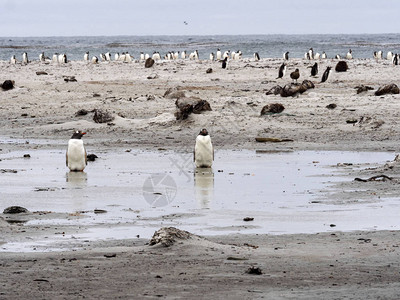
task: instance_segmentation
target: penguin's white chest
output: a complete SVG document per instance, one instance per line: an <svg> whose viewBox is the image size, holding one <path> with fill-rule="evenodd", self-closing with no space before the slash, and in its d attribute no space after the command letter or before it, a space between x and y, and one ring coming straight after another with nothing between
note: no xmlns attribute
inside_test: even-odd
<svg viewBox="0 0 400 300"><path fill-rule="evenodd" d="M68 168L72 171L83 171L87 164L86 151L82 140L78 139L70 139L68 143L67 156L67 164Z"/></svg>
<svg viewBox="0 0 400 300"><path fill-rule="evenodd" d="M213 158L213 147L212 145L210 136L204 136L200 135L196 137L195 152L195 164L197 168L208 168L212 166Z"/></svg>

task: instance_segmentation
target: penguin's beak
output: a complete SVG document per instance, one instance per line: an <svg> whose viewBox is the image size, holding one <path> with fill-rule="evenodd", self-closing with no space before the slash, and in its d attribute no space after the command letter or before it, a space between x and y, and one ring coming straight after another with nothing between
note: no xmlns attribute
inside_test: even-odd
<svg viewBox="0 0 400 300"><path fill-rule="evenodd" d="M83 135L84 135L87 133L85 132L80 133Z"/></svg>

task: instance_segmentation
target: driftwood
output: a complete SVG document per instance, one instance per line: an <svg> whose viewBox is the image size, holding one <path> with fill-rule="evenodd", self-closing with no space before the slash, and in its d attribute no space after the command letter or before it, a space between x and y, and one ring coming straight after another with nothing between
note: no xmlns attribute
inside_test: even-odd
<svg viewBox="0 0 400 300"><path fill-rule="evenodd" d="M177 120L182 120L187 119L190 114L193 113L198 114L202 112L203 111L210 111L212 110L210 105L208 101L195 97L184 97L182 98L178 98L175 103L178 109L175 113L175 116Z"/></svg>
<svg viewBox="0 0 400 300"><path fill-rule="evenodd" d="M264 106L261 111L261 116L267 114L272 114L281 113L285 108L282 104L278 103L273 103Z"/></svg>
<svg viewBox="0 0 400 300"><path fill-rule="evenodd" d="M376 175L378 176L374 176L367 179L357 178L353 179L356 181L366 182L375 181L383 181L390 180L394 179L391 177L389 177L385 175Z"/></svg>
<svg viewBox="0 0 400 300"><path fill-rule="evenodd" d="M379 88L375 93L376 96L379 96L387 94L399 94L400 92L400 91L397 85L395 84L390 84Z"/></svg>

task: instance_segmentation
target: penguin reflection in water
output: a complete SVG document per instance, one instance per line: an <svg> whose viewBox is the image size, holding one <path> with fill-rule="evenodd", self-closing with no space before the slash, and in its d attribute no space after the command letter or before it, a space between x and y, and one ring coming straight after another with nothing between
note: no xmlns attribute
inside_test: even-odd
<svg viewBox="0 0 400 300"><path fill-rule="evenodd" d="M196 139L195 147L194 152L194 161L197 168L211 168L214 158L214 152L210 137L207 130L206 129L202 129L198 135Z"/></svg>
<svg viewBox="0 0 400 300"><path fill-rule="evenodd" d="M70 171L82 172L85 168L87 164L87 154L81 137L87 133L80 131L75 131L68 143L68 148L66 154L66 164Z"/></svg>

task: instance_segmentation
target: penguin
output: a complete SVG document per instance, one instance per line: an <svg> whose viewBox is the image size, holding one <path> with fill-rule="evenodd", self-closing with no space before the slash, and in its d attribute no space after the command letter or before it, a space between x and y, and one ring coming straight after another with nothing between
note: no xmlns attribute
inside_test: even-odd
<svg viewBox="0 0 400 300"><path fill-rule="evenodd" d="M95 56L93 56L91 60L91 61L93 64L97 64L98 62L98 58Z"/></svg>
<svg viewBox="0 0 400 300"><path fill-rule="evenodd" d="M52 62L54 63L58 63L58 56L59 54L58 53L54 53L52 57Z"/></svg>
<svg viewBox="0 0 400 300"><path fill-rule="evenodd" d="M211 55L209 57L212 62L214 59L214 53L213 52L209 54Z"/></svg>
<svg viewBox="0 0 400 300"><path fill-rule="evenodd" d="M214 158L214 152L212 144L211 139L206 129L202 129L198 135L196 139L194 153L194 161L197 168L211 168Z"/></svg>
<svg viewBox="0 0 400 300"><path fill-rule="evenodd" d="M325 52L322 52L321 58L323 59L327 59L327 56Z"/></svg>
<svg viewBox="0 0 400 300"><path fill-rule="evenodd" d="M279 69L278 73L278 77L276 79L284 78L282 77L285 75L286 71L286 64L284 63L283 62Z"/></svg>
<svg viewBox="0 0 400 300"><path fill-rule="evenodd" d="M222 62L222 68L225 69L226 69L227 65L228 56L227 58L226 56Z"/></svg>
<svg viewBox="0 0 400 300"><path fill-rule="evenodd" d="M186 50L185 50L181 52L181 59L186 59Z"/></svg>
<svg viewBox="0 0 400 300"><path fill-rule="evenodd" d="M341 57L338 53L335 57L337 59L341 59Z"/></svg>
<svg viewBox="0 0 400 300"><path fill-rule="evenodd" d="M284 60L289 60L289 52L288 51L284 53L283 56Z"/></svg>
<svg viewBox="0 0 400 300"><path fill-rule="evenodd" d="M104 53L100 53L101 62L102 61L106 61L106 57Z"/></svg>
<svg viewBox="0 0 400 300"><path fill-rule="evenodd" d="M373 53L373 58L376 59L377 59L377 53L375 50Z"/></svg>
<svg viewBox="0 0 400 300"><path fill-rule="evenodd" d="M106 62L107 61L111 61L111 56L110 52L109 52L105 53Z"/></svg>
<svg viewBox="0 0 400 300"><path fill-rule="evenodd" d="M68 143L68 146L66 154L66 166L72 171L78 171L82 172L85 168L87 164L87 154L82 140L82 136L86 134L85 132L75 131Z"/></svg>
<svg viewBox="0 0 400 300"><path fill-rule="evenodd" d="M24 64L28 64L28 56L26 52L25 51L22 55L22 63Z"/></svg>
<svg viewBox="0 0 400 300"><path fill-rule="evenodd" d="M382 51L378 51L377 54L377 59L382 59Z"/></svg>
<svg viewBox="0 0 400 300"><path fill-rule="evenodd" d="M222 58L222 54L220 48L218 48L216 54L216 58L217 60L221 60Z"/></svg>
<svg viewBox="0 0 400 300"><path fill-rule="evenodd" d="M304 54L304 58L308 60L312 60L311 59L309 52L307 52Z"/></svg>
<svg viewBox="0 0 400 300"><path fill-rule="evenodd" d="M316 53L314 56L315 60L319 60L320 58L320 53Z"/></svg>
<svg viewBox="0 0 400 300"><path fill-rule="evenodd" d="M196 50L194 51L195 57L194 57L197 61L199 58L198 50Z"/></svg>
<svg viewBox="0 0 400 300"><path fill-rule="evenodd" d="M236 53L237 52L233 51L231 53L231 59L234 60L235 58Z"/></svg>
<svg viewBox="0 0 400 300"><path fill-rule="evenodd" d="M348 52L346 55L346 59L350 60L350 59L354 58L352 56L352 51L350 48Z"/></svg>
<svg viewBox="0 0 400 300"><path fill-rule="evenodd" d="M39 61L41 62L45 62L46 57L45 56L44 52L42 52L39 56Z"/></svg>
<svg viewBox="0 0 400 300"><path fill-rule="evenodd" d="M240 50L236 52L235 55L234 59L236 60L240 60L242 57L242 53Z"/></svg>
<svg viewBox="0 0 400 300"><path fill-rule="evenodd" d="M321 80L321 83L326 82L327 78L328 79L331 69L332 68L328 66L324 72Z"/></svg>
<svg viewBox="0 0 400 300"><path fill-rule="evenodd" d="M180 51L176 51L173 56L174 60L180 59L179 58Z"/></svg>
<svg viewBox="0 0 400 300"><path fill-rule="evenodd" d="M84 56L84 60L85 62L89 62L89 51L88 51L86 52L85 52Z"/></svg>
<svg viewBox="0 0 400 300"><path fill-rule="evenodd" d="M223 58L224 60L227 56L228 58L230 54L230 50L226 51L225 51L223 55Z"/></svg>
<svg viewBox="0 0 400 300"><path fill-rule="evenodd" d="M254 55L254 59L255 61L259 61L260 59L260 57L257 51L256 53L255 51Z"/></svg>
<svg viewBox="0 0 400 300"><path fill-rule="evenodd" d="M298 78L299 80L300 74L299 69L295 69L295 71L290 74L291 79L297 83Z"/></svg>
<svg viewBox="0 0 400 300"><path fill-rule="evenodd" d="M393 54L390 50L387 54L387 60L392 61L393 57Z"/></svg>
<svg viewBox="0 0 400 300"><path fill-rule="evenodd" d="M131 55L127 52L125 54L125 58L124 62L126 62L131 63L133 59Z"/></svg>
<svg viewBox="0 0 400 300"><path fill-rule="evenodd" d="M114 59L116 61L120 60L119 59L119 55L120 56L118 52L116 54L115 52Z"/></svg>
<svg viewBox="0 0 400 300"><path fill-rule="evenodd" d="M313 77L317 75L318 73L318 65L316 61L315 63L311 68L311 77Z"/></svg>
<svg viewBox="0 0 400 300"><path fill-rule="evenodd" d="M10 60L11 65L12 64L16 64L17 62L16 56L14 55L13 54Z"/></svg>
<svg viewBox="0 0 400 300"><path fill-rule="evenodd" d="M399 55L396 53L393 57L392 61L393 65L398 65L399 63Z"/></svg>
<svg viewBox="0 0 400 300"><path fill-rule="evenodd" d="M310 48L308 52L310 59L309 57L310 60L314 59L314 52L313 48Z"/></svg>
<svg viewBox="0 0 400 300"><path fill-rule="evenodd" d="M59 54L58 57L58 61L59 63L63 63L64 58L63 55L64 54Z"/></svg>
<svg viewBox="0 0 400 300"><path fill-rule="evenodd" d="M143 52L140 52L140 61L144 61L145 60L145 56Z"/></svg>
<svg viewBox="0 0 400 300"><path fill-rule="evenodd" d="M150 59L150 56L147 52L145 55L145 59L146 61L149 57Z"/></svg>
<svg viewBox="0 0 400 300"><path fill-rule="evenodd" d="M118 60L121 61L125 61L125 52L123 52L119 55Z"/></svg>

